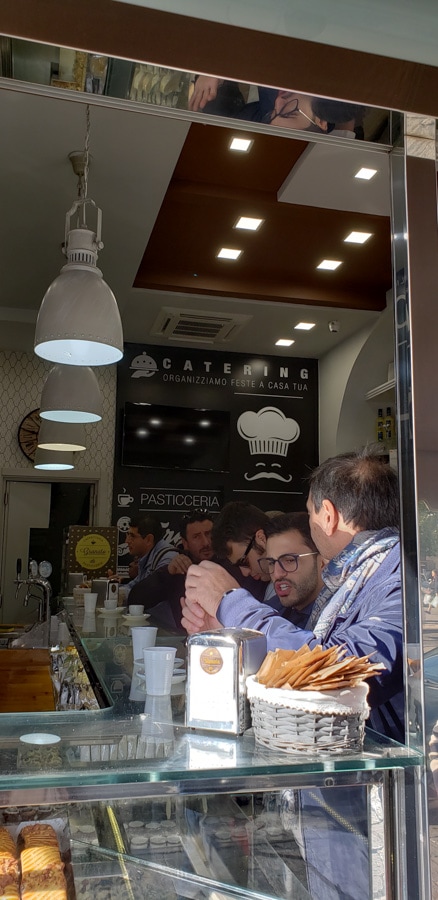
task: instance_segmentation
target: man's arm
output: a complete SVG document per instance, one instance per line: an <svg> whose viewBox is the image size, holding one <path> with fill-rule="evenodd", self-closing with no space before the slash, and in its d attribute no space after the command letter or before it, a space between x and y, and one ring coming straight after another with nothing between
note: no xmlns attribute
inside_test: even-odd
<svg viewBox="0 0 438 900"><path fill-rule="evenodd" d="M383 662L386 670L371 679L369 701L371 706L378 706L402 690L403 676L401 589L399 573L396 568L386 579L375 575L365 589L360 592L346 615L335 619L322 647L345 645L348 653L359 656L370 655L373 662ZM313 632L300 629L265 605L258 602L247 591L240 589L227 594L228 586L220 594L223 583L218 578L215 564L205 562L190 568L186 580L186 602L196 615L201 616L201 608L210 616L215 616L224 627L246 627L261 631L267 636L267 650L284 649L297 649L305 643L312 647L321 642ZM183 624L188 630L185 620L189 621L188 612L184 613Z"/></svg>

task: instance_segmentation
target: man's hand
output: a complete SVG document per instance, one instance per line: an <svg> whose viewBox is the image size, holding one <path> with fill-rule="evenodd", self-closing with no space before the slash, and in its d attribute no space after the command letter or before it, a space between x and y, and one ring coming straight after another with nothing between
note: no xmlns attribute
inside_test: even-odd
<svg viewBox="0 0 438 900"><path fill-rule="evenodd" d="M205 560L198 565L191 565L188 570L185 585L186 604L193 609L197 605L211 616L216 617L217 610L223 595L226 591L235 588L239 588L239 583L221 565Z"/></svg>
<svg viewBox="0 0 438 900"><path fill-rule="evenodd" d="M182 614L181 623L183 628L190 634L194 634L202 631L222 628L221 624L215 617L211 616L207 613L196 603L188 605L184 597L180 599L182 610Z"/></svg>
<svg viewBox="0 0 438 900"><path fill-rule="evenodd" d="M173 558L168 565L168 572L173 575L176 574L181 574L185 575L192 564L192 560L187 556L183 554L179 554Z"/></svg>
<svg viewBox="0 0 438 900"><path fill-rule="evenodd" d="M203 110L207 103L216 98L218 88L222 81L216 77L199 75L194 84L193 92L190 97L188 105L188 108L193 111Z"/></svg>

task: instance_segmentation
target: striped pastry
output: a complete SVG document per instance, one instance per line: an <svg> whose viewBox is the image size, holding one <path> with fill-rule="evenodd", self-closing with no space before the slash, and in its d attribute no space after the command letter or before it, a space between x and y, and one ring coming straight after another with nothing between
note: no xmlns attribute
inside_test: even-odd
<svg viewBox="0 0 438 900"><path fill-rule="evenodd" d="M65 879L62 873L55 873L51 872L37 876L30 876L22 882L21 889L21 900L67 900L67 892Z"/></svg>
<svg viewBox="0 0 438 900"><path fill-rule="evenodd" d="M37 824L24 826L21 830L19 836L23 842L25 847L32 846L48 846L58 847L58 840L57 835L53 827L50 824L36 823Z"/></svg>
<svg viewBox="0 0 438 900"><path fill-rule="evenodd" d="M7 829L0 826L0 890L11 884L18 884L19 874L19 866L17 849L14 841Z"/></svg>
<svg viewBox="0 0 438 900"><path fill-rule="evenodd" d="M4 888L0 889L0 900L20 900L20 893L19 889L18 884L7 884Z"/></svg>
<svg viewBox="0 0 438 900"><path fill-rule="evenodd" d="M58 847L46 846L35 847L31 846L23 850L20 857L23 879L29 874L37 874L45 872L47 870L58 870L62 872L64 867Z"/></svg>

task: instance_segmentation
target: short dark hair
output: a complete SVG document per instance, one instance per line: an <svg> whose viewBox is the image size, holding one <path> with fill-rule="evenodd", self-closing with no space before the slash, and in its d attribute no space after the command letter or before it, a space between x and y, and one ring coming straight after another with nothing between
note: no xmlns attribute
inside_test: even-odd
<svg viewBox="0 0 438 900"><path fill-rule="evenodd" d="M318 97L311 97L311 104L312 110L316 116L322 120L327 121L329 134L338 125L352 120L357 124L361 123L364 112L364 107L357 104L350 103Z"/></svg>
<svg viewBox="0 0 438 900"><path fill-rule="evenodd" d="M309 518L307 512L293 512L279 515L278 515L268 521L264 529L265 534L267 538L294 530L299 532L304 542L312 552L318 551L316 546L313 541L311 536Z"/></svg>
<svg viewBox="0 0 438 900"><path fill-rule="evenodd" d="M213 518L211 514L207 509L199 508L195 508L182 516L179 530L182 538L186 539L187 533L187 525L194 523L200 523L208 520L209 521L213 522Z"/></svg>
<svg viewBox="0 0 438 900"><path fill-rule="evenodd" d="M396 473L380 455L363 448L358 451L347 453L328 459L311 473L309 497L317 513L325 499L329 500L342 516L345 522L360 530L380 530L385 527L399 527L399 494L398 479Z"/></svg>
<svg viewBox="0 0 438 900"><path fill-rule="evenodd" d="M217 557L228 559L229 549L227 545L229 541L242 542L248 542L260 528L264 530L269 519L265 512L245 501L231 501L224 506L213 526L212 537L212 546Z"/></svg>
<svg viewBox="0 0 438 900"><path fill-rule="evenodd" d="M149 534L153 535L155 543L162 539L164 534L164 530L158 517L153 513L148 513L143 516L131 519L130 526L136 528L141 536L144 538Z"/></svg>

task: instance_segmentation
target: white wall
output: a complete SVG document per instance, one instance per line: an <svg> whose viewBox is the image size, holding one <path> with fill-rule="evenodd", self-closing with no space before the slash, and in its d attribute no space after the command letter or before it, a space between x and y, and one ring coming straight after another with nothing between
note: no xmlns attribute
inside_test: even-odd
<svg viewBox="0 0 438 900"><path fill-rule="evenodd" d="M375 440L375 422L378 406L386 406L386 400L366 400L365 395L369 390L387 381L388 365L394 358L394 336L392 304L389 297L388 306L374 325L367 326L320 359L319 367L320 461L340 453L357 448Z"/></svg>
<svg viewBox="0 0 438 900"><path fill-rule="evenodd" d="M19 447L17 439L18 427L24 416L32 410L39 407L42 388L51 366L33 354L18 351L2 350L0 354L0 393L2 401L2 426L0 430L0 470L22 470L28 473L33 469L32 463L26 459ZM88 441L87 450L75 455L75 471L85 473L105 472L106 500L101 506L105 520L98 523L103 525L110 524L112 495L115 420L116 366L96 368L96 372L103 398L103 421L85 427Z"/></svg>

